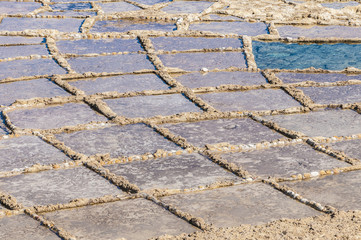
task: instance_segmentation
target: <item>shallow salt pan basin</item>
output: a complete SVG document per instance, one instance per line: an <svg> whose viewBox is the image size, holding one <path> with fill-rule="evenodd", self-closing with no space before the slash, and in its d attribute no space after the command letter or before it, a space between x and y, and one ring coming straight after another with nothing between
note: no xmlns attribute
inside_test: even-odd
<svg viewBox="0 0 361 240"><path fill-rule="evenodd" d="M24 206L43 205L62 203L62 204L67 203L71 200L78 198L95 198L110 194L121 195L124 193L114 185L96 173L84 167L78 167L78 168L58 170L52 170L35 173L19 175L2 179L0 183L0 188L14 196L18 202L23 204Z"/></svg>
<svg viewBox="0 0 361 240"><path fill-rule="evenodd" d="M137 22L125 20L116 20L112 21L97 21L94 25L91 30L91 32L125 32L133 30L145 30L160 31L164 31L166 32L175 30L176 28L175 24L171 23L151 22Z"/></svg>
<svg viewBox="0 0 361 240"><path fill-rule="evenodd" d="M282 73L277 73L276 76L281 79L283 83L294 83L310 81L319 82L335 82L339 81L356 80L361 80L361 75L352 75L340 74L328 73L324 74L302 73L296 73L280 72Z"/></svg>
<svg viewBox="0 0 361 240"><path fill-rule="evenodd" d="M230 47L235 48L242 48L242 43L241 39L231 38L197 38L175 37L159 37L157 38L151 38L152 42L156 50L161 50L170 51L174 50L181 51L195 49L203 49L208 48L206 49L226 48Z"/></svg>
<svg viewBox="0 0 361 240"><path fill-rule="evenodd" d="M79 32L80 27L84 19L79 19L69 18L65 19L47 18L4 18L0 25L0 32L5 30L10 31L22 31L28 29L54 29L58 30L62 32Z"/></svg>
<svg viewBox="0 0 361 240"><path fill-rule="evenodd" d="M347 86L324 87L312 87L298 88L311 98L315 103L322 104L333 104L350 103L354 103L361 102L361 85L351 85Z"/></svg>
<svg viewBox="0 0 361 240"><path fill-rule="evenodd" d="M159 189L180 189L195 188L199 186L204 186L223 181L227 181L238 182L240 179L233 174L225 170L221 167L215 164L205 157L198 154L187 154L185 155L179 155L145 161L135 161L125 164L117 164L106 166L112 173L126 177L130 182L134 183L142 189L146 190L158 188Z"/></svg>
<svg viewBox="0 0 361 240"><path fill-rule="evenodd" d="M154 153L156 150L161 149L169 151L174 150L178 150L181 148L157 133L152 129L143 124L132 124L134 125L116 126L107 128L88 131L81 131L68 134L57 134L56 137L74 150L83 154L92 155L99 153L105 154L109 152L111 157L119 157L137 154Z"/></svg>
<svg viewBox="0 0 361 240"><path fill-rule="evenodd" d="M359 54L361 51L361 44L346 44L342 43L334 44L312 44L308 45L290 44L275 42L263 42L253 41L253 52L258 67L262 69L270 69L274 68L283 69L305 69L311 67L329 70L342 70L348 67L352 67L361 68L361 55Z"/></svg>
<svg viewBox="0 0 361 240"><path fill-rule="evenodd" d="M277 29L281 37L286 37L297 38L302 36L309 38L329 38L333 37L342 38L361 38L361 27L339 26L315 26L308 28L304 27L288 26L281 26L276 28Z"/></svg>
<svg viewBox="0 0 361 240"><path fill-rule="evenodd" d="M312 149L310 146L301 144L300 145L279 147L272 147L268 149L247 152L231 153L220 155L229 162L237 165L248 171L250 173L266 178L269 176L276 177L289 177L294 174L306 173L328 169L332 169L336 167L346 167L351 165L340 161L325 154Z"/></svg>
<svg viewBox="0 0 361 240"><path fill-rule="evenodd" d="M39 138L35 136L22 136L22 137L6 139L0 140L0 156L1 160L0 165L0 172L12 171L12 170L31 166L37 163L40 164L47 164L60 163L66 160L70 160L66 155L59 150L52 146L46 143Z"/></svg>
<svg viewBox="0 0 361 240"><path fill-rule="evenodd" d="M94 111L88 106L82 103L66 103L68 104L53 106L49 106L44 108L22 109L13 111L8 113L11 120L15 125L21 128L48 129L57 128L60 127L88 123L92 121L104 121L108 120L105 117Z"/></svg>
<svg viewBox="0 0 361 240"><path fill-rule="evenodd" d="M280 126L292 130L301 132L311 137L321 136L325 137L342 136L347 136L361 133L361 115L354 111L350 110L329 110L325 111L313 112L302 114L279 115L269 116L262 117L268 120L276 122Z"/></svg>
<svg viewBox="0 0 361 240"><path fill-rule="evenodd" d="M118 76L101 78L91 79L78 80L74 81L69 81L69 84L77 88L86 92L86 94L91 94L105 92L116 91L120 93L127 92L131 92L149 90L165 90L169 89L168 85L163 82L161 78L154 74L137 74L135 75L122 75Z"/></svg>
<svg viewBox="0 0 361 240"><path fill-rule="evenodd" d="M272 110L289 108L294 107L301 107L301 104L299 103L286 93L279 89L258 89L256 90L245 91L235 92L225 92L217 93L201 94L197 95L202 99L207 102L212 106L222 111L237 111L254 110L258 111L263 110Z"/></svg>
<svg viewBox="0 0 361 240"><path fill-rule="evenodd" d="M282 135L250 119L246 118L247 119L223 119L184 123L168 124L160 125L168 128L172 132L183 137L192 144L199 147L203 147L207 144L214 144L223 142L227 142L231 144L244 144L257 143L263 141L269 141L283 137Z"/></svg>
<svg viewBox="0 0 361 240"><path fill-rule="evenodd" d="M174 78L182 84L187 87L193 88L206 87L216 87L222 85L231 84L248 86L253 85L259 85L266 84L267 80L263 77L261 73L245 72L215 72L203 73L198 72L192 73L182 75Z"/></svg>
<svg viewBox="0 0 361 240"><path fill-rule="evenodd" d="M58 86L47 79L36 79L34 80L24 81L20 81L0 84L0 105L8 105L12 104L15 100L20 99L28 99L38 97L45 97L66 96L70 96L67 92Z"/></svg>
<svg viewBox="0 0 361 240"><path fill-rule="evenodd" d="M118 115L132 118L137 117L144 117L142 118L150 117L158 115L172 115L183 112L202 112L202 110L189 100L180 94L176 94L172 95L164 95L144 96L140 96L128 98L110 99L104 100L112 110L116 112Z"/></svg>
<svg viewBox="0 0 361 240"><path fill-rule="evenodd" d="M127 51L132 52L142 51L143 50L138 40L136 39L103 39L97 40L85 39L80 40L72 41L58 41L56 44L61 53L85 54L96 53L100 54L101 53L123 52Z"/></svg>
<svg viewBox="0 0 361 240"><path fill-rule="evenodd" d="M246 68L246 64L244 54L240 52L210 52L206 53L189 53L167 54L159 55L159 57L165 66L173 68L179 68L188 71L198 71L203 68L212 69L223 69L231 67Z"/></svg>
<svg viewBox="0 0 361 240"><path fill-rule="evenodd" d="M64 74L67 72L61 67L52 59L35 59L33 60L19 60L3 62L0 62L0 69L6 69L6 71L0 71L0 79L9 78L7 77L16 78L27 76L41 75Z"/></svg>
<svg viewBox="0 0 361 240"><path fill-rule="evenodd" d="M242 35L255 36L264 34L268 34L267 26L263 23L254 23L242 22L238 21L240 22L216 22L198 23L194 23L190 25L189 30L208 31L216 33L230 34L232 33Z"/></svg>

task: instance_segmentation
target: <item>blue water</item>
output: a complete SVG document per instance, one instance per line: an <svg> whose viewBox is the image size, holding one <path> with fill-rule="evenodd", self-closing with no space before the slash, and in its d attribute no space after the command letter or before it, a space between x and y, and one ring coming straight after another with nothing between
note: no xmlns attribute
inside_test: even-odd
<svg viewBox="0 0 361 240"><path fill-rule="evenodd" d="M332 70L341 70L347 67L352 67L361 68L361 44L345 44L341 43L337 44L311 44L307 45L293 44L288 44L276 42L265 42L253 41L253 51L257 65L261 69L271 68L288 69L303 69L311 67Z"/></svg>

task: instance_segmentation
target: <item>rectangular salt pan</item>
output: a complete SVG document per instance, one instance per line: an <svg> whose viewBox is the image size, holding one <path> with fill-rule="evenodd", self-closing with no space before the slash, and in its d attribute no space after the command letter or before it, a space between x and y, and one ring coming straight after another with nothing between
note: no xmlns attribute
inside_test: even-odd
<svg viewBox="0 0 361 240"><path fill-rule="evenodd" d="M0 84L0 105L9 105L18 99L28 99L38 97L45 97L66 96L70 96L67 92L58 86L47 79L35 79L37 80L21 81Z"/></svg>
<svg viewBox="0 0 361 240"><path fill-rule="evenodd" d="M162 7L162 11L169 13L175 14L180 13L199 13L211 6L213 4L212 2L200 1L175 1L177 2L173 2L167 6L163 8Z"/></svg>
<svg viewBox="0 0 361 240"><path fill-rule="evenodd" d="M143 50L138 40L136 39L103 39L99 40L81 39L83 40L69 41L58 41L56 44L61 53L85 54L96 53L100 54L101 53L123 52L127 51L128 52L135 52Z"/></svg>
<svg viewBox="0 0 361 240"><path fill-rule="evenodd" d="M0 31L22 31L28 29L53 29L57 30L61 32L79 32L80 26L84 20L80 19L66 18L67 19L45 18L4 18L0 25Z"/></svg>
<svg viewBox="0 0 361 240"><path fill-rule="evenodd" d="M203 147L207 144L214 144L223 142L227 142L234 145L241 144L246 144L257 143L263 141L269 141L283 137L282 135L248 118L246 119L224 119L195 122L186 123L168 124L160 125L168 129L172 132L185 138L190 143L198 147Z"/></svg>
<svg viewBox="0 0 361 240"><path fill-rule="evenodd" d="M24 14L29 13L41 7L41 4L36 2L6 2L0 1L0 14Z"/></svg>
<svg viewBox="0 0 361 240"><path fill-rule="evenodd" d="M253 52L258 67L262 69L304 69L312 67L330 70L342 70L348 67L352 67L361 68L361 55L359 54L361 51L361 44L346 44L342 43L334 44L312 44L308 45L290 44L275 42L265 42L253 41Z"/></svg>
<svg viewBox="0 0 361 240"><path fill-rule="evenodd" d="M112 110L116 112L118 115L132 118L139 117L145 117L143 118L151 117L159 115L173 115L178 113L187 112L199 112L203 111L196 106L196 105L180 94L176 94L172 95L165 95L145 96L129 97L125 98L113 99L104 100Z"/></svg>
<svg viewBox="0 0 361 240"><path fill-rule="evenodd" d="M277 73L276 76L281 79L283 83L294 83L310 81L319 82L335 82L339 81L356 80L361 80L361 75L356 75L336 74L332 73L320 74L314 73L316 74L308 73L298 73L280 72L282 73Z"/></svg>
<svg viewBox="0 0 361 240"><path fill-rule="evenodd" d="M187 87L193 88L206 87L214 87L222 85L231 84L248 86L251 85L260 85L268 83L264 77L263 77L261 73L245 72L211 72L204 74L198 72L196 73L185 74L176 78L176 80Z"/></svg>
<svg viewBox="0 0 361 240"><path fill-rule="evenodd" d="M141 30L162 31L168 32L171 31L176 30L176 28L175 24L171 23L151 22L137 22L126 20L119 20L115 21L97 21L94 25L91 30L91 32L125 32L133 30Z"/></svg>
<svg viewBox="0 0 361 240"><path fill-rule="evenodd" d="M142 54L123 54L121 55L98 56L96 57L82 57L72 58L68 59L68 62L75 71L79 73L90 72L131 72L139 70L148 69L154 70L154 67L150 61L148 60L146 55Z"/></svg>
<svg viewBox="0 0 361 240"><path fill-rule="evenodd" d="M301 145L278 147L272 147L268 149L246 152L224 154L220 156L229 162L241 167L249 172L249 173L266 178L270 176L277 177L289 177L293 174L297 174L308 173L314 171L318 171L326 169L332 169L336 167L347 167L349 164L342 162L323 153L316 151L310 146L301 144Z"/></svg>
<svg viewBox="0 0 361 240"><path fill-rule="evenodd" d="M238 22L209 22L205 23L194 23L190 25L189 30L208 31L215 33L230 34L237 34L242 35L255 36L264 34L268 34L267 26L263 23L258 23Z"/></svg>
<svg viewBox="0 0 361 240"><path fill-rule="evenodd" d="M288 26L281 26L276 28L277 29L281 37L287 37L296 38L300 37L315 38L329 38L333 37L342 38L361 38L361 27L339 26L315 26L308 28L304 27Z"/></svg>
<svg viewBox="0 0 361 240"><path fill-rule="evenodd" d="M0 47L0 57L1 59L6 58L11 58L23 56L38 55L49 55L47 49L45 45L24 45L20 46L6 46Z"/></svg>
<svg viewBox="0 0 361 240"><path fill-rule="evenodd" d="M223 168L215 164L208 159L198 154L189 154L185 155L174 156L152 160L144 161L135 161L125 164L117 164L106 166L112 173L126 177L130 182L134 183L142 189L166 189L180 189L195 188L199 186L203 186L222 181L230 181L235 182L239 180L239 178L223 169Z"/></svg>
<svg viewBox="0 0 361 240"><path fill-rule="evenodd" d="M242 48L242 42L240 39L232 38L197 38L175 37L160 37L158 38L151 38L152 42L156 50L161 50L170 51L174 50L181 51L193 49L205 49L226 48L230 47L235 48Z"/></svg>
<svg viewBox="0 0 361 240"><path fill-rule="evenodd" d="M212 106L219 110L224 111L235 111L254 110L258 111L265 110L272 110L289 108L294 107L302 107L299 103L286 93L284 91L277 89L278 90L266 89L257 89L259 90L254 90L238 92L223 92L219 93L199 94L198 96L202 99L207 102Z"/></svg>
<svg viewBox="0 0 361 240"><path fill-rule="evenodd" d="M6 69L6 71L0 71L0 79L9 78L9 77L13 78L17 78L25 76L45 75L60 74L64 74L67 72L62 68L52 59L37 59L33 60L19 60L3 62L0 62L0 69Z"/></svg>
<svg viewBox="0 0 361 240"><path fill-rule="evenodd" d="M143 124L133 124L135 125L116 126L107 128L88 131L83 131L66 134L60 134L56 135L56 138L63 142L74 150L83 154L92 155L99 153L105 154L110 153L111 157L115 157L128 156L136 154L153 153L158 149L168 150L167 151L180 149L178 146L157 133L152 129Z"/></svg>
<svg viewBox="0 0 361 240"><path fill-rule="evenodd" d="M159 55L159 57L165 66L168 67L186 70L187 71L199 71L203 68L212 69L218 68L219 69L225 69L231 67L246 68L246 64L244 54L240 52L209 52L205 53L189 53L167 54Z"/></svg>
<svg viewBox="0 0 361 240"><path fill-rule="evenodd" d="M347 86L343 86L325 87L312 87L298 88L301 90L308 96L316 103L321 104L335 104L350 103L354 103L361 102L361 85L351 85Z"/></svg>
<svg viewBox="0 0 361 240"><path fill-rule="evenodd" d="M149 90L165 90L169 89L168 85L163 82L161 78L154 74L138 74L134 75L124 75L111 77L91 79L87 79L74 81L69 81L69 84L77 88L86 92L86 94L91 94L105 92L116 91L121 93L126 92L131 92Z"/></svg>
<svg viewBox="0 0 361 240"><path fill-rule="evenodd" d="M94 111L88 106L84 104L72 103L56 106L49 106L44 108L22 109L13 111L8 113L10 118L15 125L21 128L49 129L56 128L73 125L82 124L88 123L92 121L106 121L107 119L103 116L99 114Z"/></svg>
<svg viewBox="0 0 361 240"><path fill-rule="evenodd" d="M273 121L281 127L296 131L302 132L307 135L311 137L324 136L322 137L344 136L348 136L361 133L361 115L351 110L329 110L325 111L313 112L302 114L279 115L269 116L262 117L268 120Z"/></svg>

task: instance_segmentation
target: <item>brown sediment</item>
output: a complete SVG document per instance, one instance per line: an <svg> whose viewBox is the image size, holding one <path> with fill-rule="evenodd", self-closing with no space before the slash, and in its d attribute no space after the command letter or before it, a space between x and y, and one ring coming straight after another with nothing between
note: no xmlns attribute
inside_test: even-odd
<svg viewBox="0 0 361 240"><path fill-rule="evenodd" d="M236 227L218 228L214 228L209 231L195 232L191 234L184 233L178 236L163 235L163 236L152 238L152 240L191 240L196 239L200 240L217 239L226 239L230 240L247 239L253 240L264 239L290 239L294 240L302 238L303 239L356 239L359 237L361 221L361 211L341 211L336 214L325 214L318 216L299 219L282 219L259 225L241 225Z"/></svg>
<svg viewBox="0 0 361 240"><path fill-rule="evenodd" d="M22 204L18 203L17 202L16 198L11 195L7 193L3 192L0 191L0 203L7 207L8 208L12 210L18 210L22 208L23 208Z"/></svg>
<svg viewBox="0 0 361 240"><path fill-rule="evenodd" d="M74 69L73 71L70 65L67 61L60 53L56 45L56 41L52 38L50 37L46 37L46 45L50 54L57 63L69 73L75 73Z"/></svg>
<svg viewBox="0 0 361 240"><path fill-rule="evenodd" d="M252 41L251 37L247 36L243 36L242 38L243 42L245 56L246 58L247 66L250 72L251 71L258 71L257 65L252 51Z"/></svg>
<svg viewBox="0 0 361 240"><path fill-rule="evenodd" d="M268 149L272 147L280 147L301 144L305 141L304 140L299 138L298 139L282 138L281 139L277 139L270 141L263 141L258 143L248 144L233 145L227 142L214 144L207 144L205 149L215 153L222 152L220 153L235 152L246 152L259 150L264 149Z"/></svg>

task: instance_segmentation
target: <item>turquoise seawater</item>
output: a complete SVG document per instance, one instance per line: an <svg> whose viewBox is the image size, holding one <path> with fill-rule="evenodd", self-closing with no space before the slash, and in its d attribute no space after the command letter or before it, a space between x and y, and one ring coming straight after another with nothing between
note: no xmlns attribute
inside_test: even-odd
<svg viewBox="0 0 361 240"><path fill-rule="evenodd" d="M311 67L332 70L341 70L347 67L352 67L361 68L361 44L343 44L345 43L333 44L288 44L276 42L265 42L253 41L253 51L257 65L261 69L271 68L288 69L303 69Z"/></svg>

